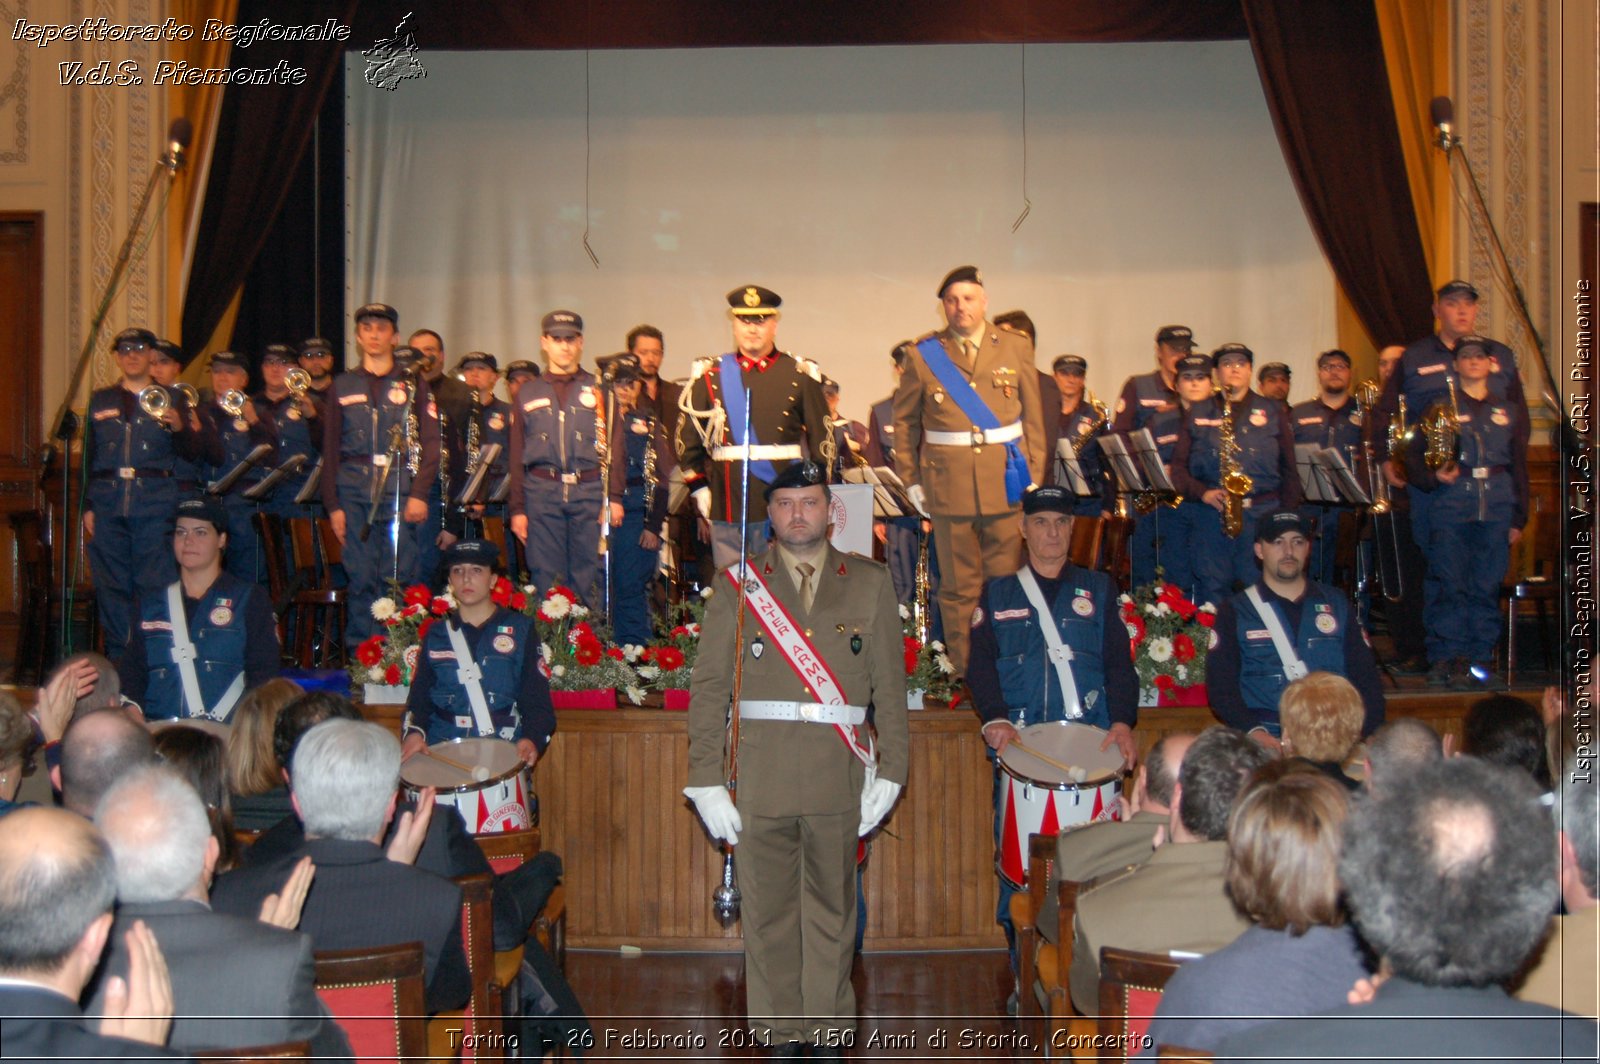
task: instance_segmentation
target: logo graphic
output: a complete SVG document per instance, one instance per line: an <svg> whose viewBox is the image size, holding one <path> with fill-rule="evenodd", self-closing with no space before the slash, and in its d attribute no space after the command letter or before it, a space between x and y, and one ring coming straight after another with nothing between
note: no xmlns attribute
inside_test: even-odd
<svg viewBox="0 0 1600 1064"><path fill-rule="evenodd" d="M364 79L368 84L393 92L403 80L426 77L426 70L417 58L418 45L414 35L405 28L413 13L409 11L396 26L393 37L380 40L362 53L366 61Z"/></svg>

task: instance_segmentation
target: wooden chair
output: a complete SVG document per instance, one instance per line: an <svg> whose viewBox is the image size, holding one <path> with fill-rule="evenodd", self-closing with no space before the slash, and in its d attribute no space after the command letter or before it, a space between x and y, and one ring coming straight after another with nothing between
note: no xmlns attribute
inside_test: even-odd
<svg viewBox="0 0 1600 1064"><path fill-rule="evenodd" d="M541 849L541 833L539 828L535 827L522 831L473 835L474 839L496 875L503 875L519 867L537 855Z"/></svg>
<svg viewBox="0 0 1600 1064"><path fill-rule="evenodd" d="M285 1059L309 1059L311 1054L309 1042L299 1041L221 1051L209 1051L195 1054L195 1059L203 1064L258 1064Z"/></svg>
<svg viewBox="0 0 1600 1064"><path fill-rule="evenodd" d="M8 519L12 529L17 559L18 642L11 682L22 686L39 686L45 682L54 663L55 642L53 638L63 606L60 593L60 576L55 569L55 553L50 540L51 528L43 511L29 510L9 514ZM100 649L100 636L94 591L91 583L81 583L72 588L73 622L84 633L85 641L79 649ZM89 570L85 560L79 571L87 575Z"/></svg>
<svg viewBox="0 0 1600 1064"><path fill-rule="evenodd" d="M1102 1046L1133 1048L1135 1053L1149 1027L1167 982L1183 962L1166 954L1145 953L1108 946L1101 949L1098 1033Z"/></svg>
<svg viewBox="0 0 1600 1064"><path fill-rule="evenodd" d="M1094 568L1099 561L1104 519L1098 516L1093 517L1078 515L1072 521L1068 552L1069 561L1074 565L1087 569Z"/></svg>
<svg viewBox="0 0 1600 1064"><path fill-rule="evenodd" d="M1185 1047L1165 1044L1161 1044L1156 1047L1156 1059L1167 1064L1204 1064L1215 1059L1213 1054L1207 1051Z"/></svg>
<svg viewBox="0 0 1600 1064"><path fill-rule="evenodd" d="M425 1059L427 1048L423 947L418 941L396 946L315 953L316 992L346 1034L357 1059L405 1064Z"/></svg>
<svg viewBox="0 0 1600 1064"><path fill-rule="evenodd" d="M296 576L290 578L301 585L291 598L295 619L295 659L300 668L328 668L344 664L346 590L333 586L332 567L342 563L341 547L327 519L291 518L288 522L292 566Z"/></svg>
<svg viewBox="0 0 1600 1064"><path fill-rule="evenodd" d="M287 600L290 577L289 562L284 546L282 520L279 515L258 510L251 518L261 546L263 563L266 571L268 589L276 617L280 647L287 653L288 643L288 614L291 604Z"/></svg>
<svg viewBox="0 0 1600 1064"><path fill-rule="evenodd" d="M1544 570L1545 560L1555 557L1554 543L1546 553L1541 545L1542 517L1539 506L1540 500L1535 498L1520 540L1512 547L1507 571L1499 594L1506 604L1506 640L1505 663L1507 688L1514 685L1516 662L1516 621L1524 603L1533 604L1539 623L1545 668L1551 667L1551 648L1555 641L1551 620L1557 609L1560 583Z"/></svg>
<svg viewBox="0 0 1600 1064"><path fill-rule="evenodd" d="M1121 593L1130 591L1131 571L1130 567L1132 518L1114 516L1102 519L1099 563L1096 567L1108 573L1116 582Z"/></svg>
<svg viewBox="0 0 1600 1064"><path fill-rule="evenodd" d="M475 1043L479 1047L474 1059L498 1059L503 1055L500 1043L503 984L497 981L493 943L492 894L494 879L486 873L455 878L463 893L462 918L462 935L472 986L472 998L465 1009L439 1013L427 1022L429 1056L437 1058L452 1059L460 1055L466 1036L484 1036Z"/></svg>
<svg viewBox="0 0 1600 1064"><path fill-rule="evenodd" d="M1038 923L1057 850L1057 835L1034 833L1029 836L1028 880L1027 889L1012 896L1010 913L1015 931L1019 961L1017 1022L1026 1029L1039 1027L1043 1011L1034 989L1037 981L1037 951L1041 941L1038 932Z"/></svg>

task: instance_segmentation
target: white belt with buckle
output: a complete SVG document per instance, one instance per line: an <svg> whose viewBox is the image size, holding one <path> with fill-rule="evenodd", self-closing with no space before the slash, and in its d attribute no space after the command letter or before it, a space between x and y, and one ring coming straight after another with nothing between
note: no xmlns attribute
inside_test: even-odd
<svg viewBox="0 0 1600 1064"><path fill-rule="evenodd" d="M775 445L765 445L757 444L744 446L734 445L723 445L712 448L712 458L717 461L751 461L800 460L803 456L802 448L797 444Z"/></svg>
<svg viewBox="0 0 1600 1064"><path fill-rule="evenodd" d="M579 474L570 472L564 472L560 474L560 482L564 484L570 485L579 483Z"/></svg>
<svg viewBox="0 0 1600 1064"><path fill-rule="evenodd" d="M386 453L373 455L372 460L372 464L377 467L381 468L388 467L390 460L390 456Z"/></svg>
<svg viewBox="0 0 1600 1064"><path fill-rule="evenodd" d="M924 442L936 445L949 446L968 446L977 447L986 444L996 444L1005 443L1020 439L1023 434L1022 422L1018 421L992 430L985 430L975 427L969 431L925 431L923 436Z"/></svg>
<svg viewBox="0 0 1600 1064"><path fill-rule="evenodd" d="M118 479L131 480L136 479L137 471L135 467L119 467L116 472Z"/></svg>
<svg viewBox="0 0 1600 1064"><path fill-rule="evenodd" d="M745 719L758 720L799 721L835 725L859 725L867 719L865 707L846 705L829 705L817 703L769 700L741 700L739 704L740 713Z"/></svg>
<svg viewBox="0 0 1600 1064"><path fill-rule="evenodd" d="M1471 468L1471 474L1472 478L1480 480L1485 480L1490 478L1493 471L1492 467L1482 466Z"/></svg>

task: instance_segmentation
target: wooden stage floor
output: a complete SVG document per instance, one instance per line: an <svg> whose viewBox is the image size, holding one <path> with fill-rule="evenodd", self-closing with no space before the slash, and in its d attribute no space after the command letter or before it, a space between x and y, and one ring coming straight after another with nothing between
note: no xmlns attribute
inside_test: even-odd
<svg viewBox="0 0 1600 1064"><path fill-rule="evenodd" d="M767 1059L766 1051L739 1044L746 1027L742 953L729 952L647 952L626 957L613 950L570 950L567 959L567 976L590 1018L596 1044L585 1054L610 1060L681 1059ZM847 1059L993 1060L1036 1056L1003 1008L1012 984L1004 950L942 950L922 952L866 952L858 958L853 977L860 1019L855 1046L844 1053Z"/></svg>

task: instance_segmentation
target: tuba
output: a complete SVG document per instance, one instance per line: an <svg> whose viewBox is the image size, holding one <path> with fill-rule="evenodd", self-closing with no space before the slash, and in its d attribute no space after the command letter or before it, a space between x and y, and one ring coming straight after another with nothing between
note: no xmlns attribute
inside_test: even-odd
<svg viewBox="0 0 1600 1064"><path fill-rule="evenodd" d="M1414 431L1420 434L1424 442L1424 462L1429 470L1438 470L1456 461L1459 443L1459 414L1455 385L1453 376L1447 376L1448 404L1443 401L1435 401L1424 413Z"/></svg>
<svg viewBox="0 0 1600 1064"><path fill-rule="evenodd" d="M1220 429L1219 452L1221 471L1220 486L1224 492L1223 527L1226 535L1231 538L1237 537L1243 529L1243 503L1253 488L1253 479L1244 472L1239 459L1241 449L1235 436L1233 405L1222 393L1223 415Z"/></svg>

